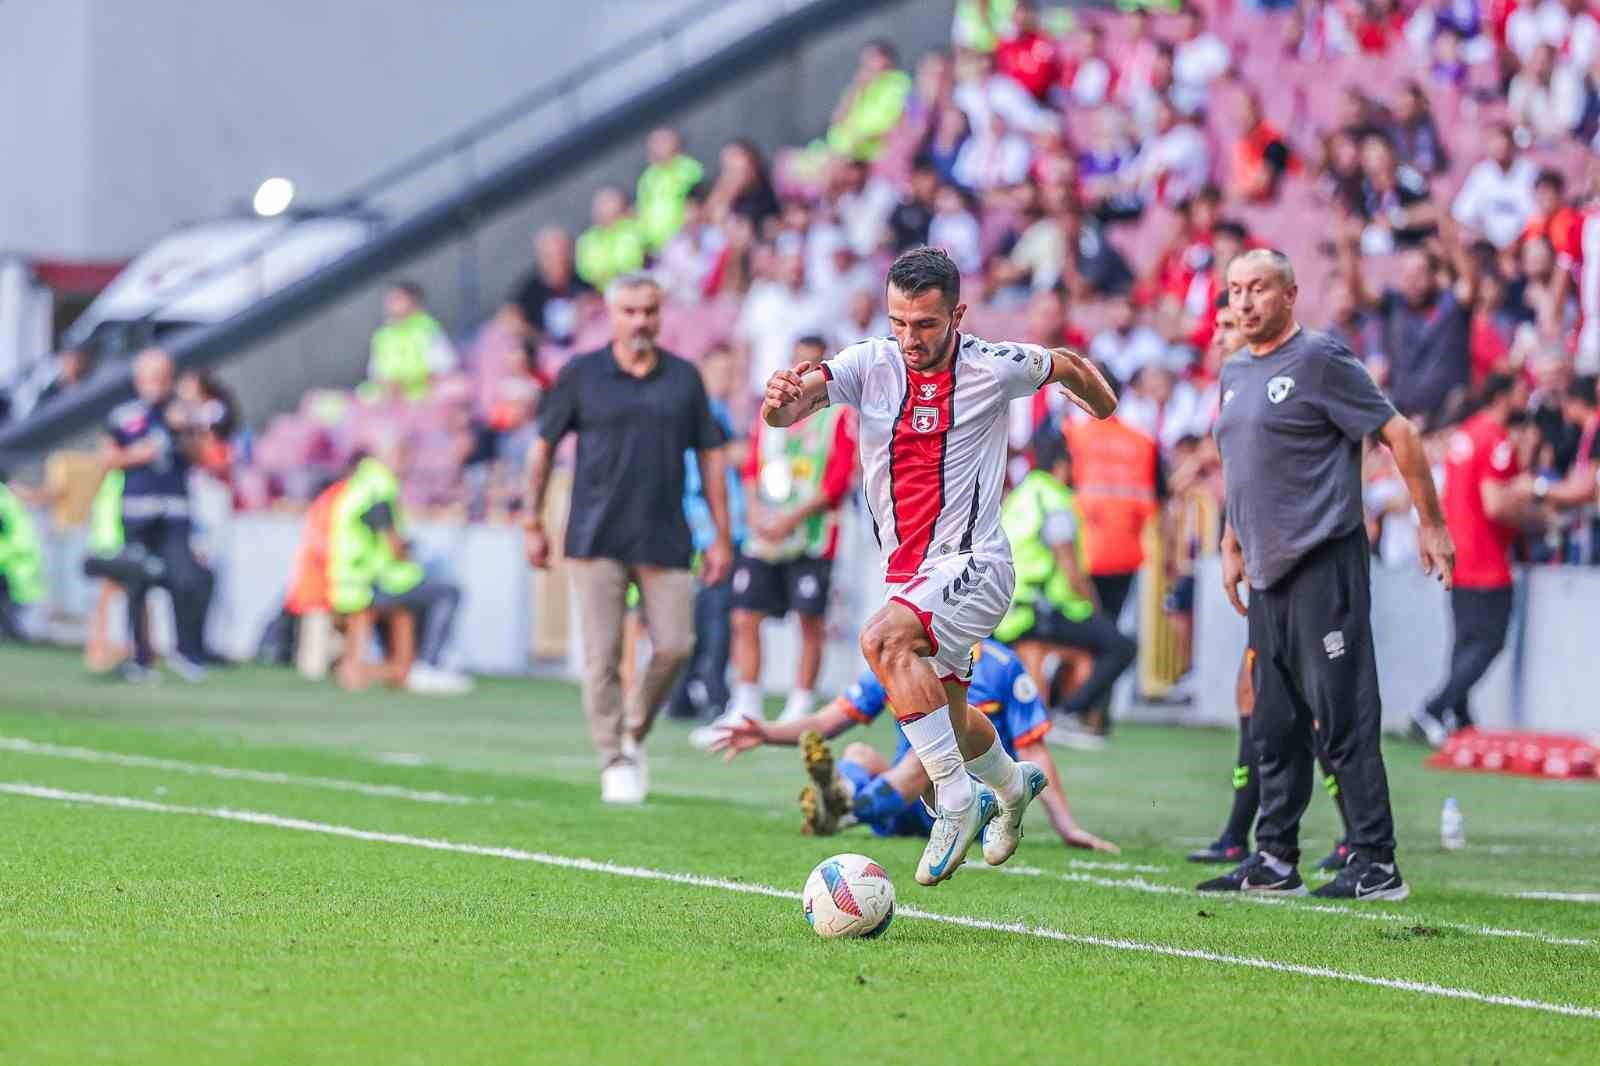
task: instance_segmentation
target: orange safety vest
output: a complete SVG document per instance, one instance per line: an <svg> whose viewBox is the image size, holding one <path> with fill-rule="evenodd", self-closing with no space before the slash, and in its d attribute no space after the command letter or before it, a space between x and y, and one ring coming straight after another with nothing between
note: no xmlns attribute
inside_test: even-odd
<svg viewBox="0 0 1600 1066"><path fill-rule="evenodd" d="M345 481L340 480L327 488L316 498L306 514L300 543L297 548L285 610L294 615L330 611L330 601L328 569L330 531L334 507L345 486Z"/></svg>
<svg viewBox="0 0 1600 1066"><path fill-rule="evenodd" d="M1137 572L1144 559L1142 536L1146 523L1157 514L1156 486L1159 455L1155 442L1114 416L1103 420L1070 420L1063 430L1072 459L1073 487L1085 519L1088 568L1091 575L1122 575Z"/></svg>

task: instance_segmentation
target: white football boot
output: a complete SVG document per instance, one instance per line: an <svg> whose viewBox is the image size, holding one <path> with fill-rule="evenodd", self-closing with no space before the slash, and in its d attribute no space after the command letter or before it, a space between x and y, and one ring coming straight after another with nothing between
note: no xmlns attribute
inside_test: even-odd
<svg viewBox="0 0 1600 1066"><path fill-rule="evenodd" d="M1048 783L1046 775L1036 764L1019 760L1018 767L1024 778L1025 786L1022 796L1013 808L997 801L998 811L982 832L982 851L985 862L993 867L1007 861L1015 851L1023 834L1022 824L1024 814L1030 802L1042 792Z"/></svg>
<svg viewBox="0 0 1600 1066"><path fill-rule="evenodd" d="M965 859L966 851L999 809L995 795L987 786L974 782L974 801L962 810L954 812L941 810L936 814L929 840L917 869L916 880L924 886L932 886L950 877Z"/></svg>

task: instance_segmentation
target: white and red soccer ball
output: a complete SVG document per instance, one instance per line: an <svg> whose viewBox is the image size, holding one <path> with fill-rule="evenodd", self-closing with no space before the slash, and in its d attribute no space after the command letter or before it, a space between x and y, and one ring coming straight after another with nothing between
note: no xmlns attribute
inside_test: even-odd
<svg viewBox="0 0 1600 1066"><path fill-rule="evenodd" d="M825 938L872 938L883 935L893 919L895 895L893 884L883 867L867 856L846 853L833 856L820 863L810 874L802 894L805 917L816 933Z"/></svg>

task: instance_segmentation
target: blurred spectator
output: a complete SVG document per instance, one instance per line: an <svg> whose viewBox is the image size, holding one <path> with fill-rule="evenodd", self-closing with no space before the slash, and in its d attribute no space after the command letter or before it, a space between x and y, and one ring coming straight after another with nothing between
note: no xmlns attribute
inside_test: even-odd
<svg viewBox="0 0 1600 1066"><path fill-rule="evenodd" d="M1155 41L1147 76L1142 80L1126 79L1121 83L1125 88L1124 102L1132 121L1135 134L1141 141L1154 136L1159 132L1160 111L1163 105L1177 107L1174 77L1174 49L1166 41Z"/></svg>
<svg viewBox="0 0 1600 1066"><path fill-rule="evenodd" d="M834 334L834 351L839 350L865 338L889 336L890 326L886 315L881 308L882 299L881 286L875 284L869 287L858 288L847 297L844 316Z"/></svg>
<svg viewBox="0 0 1600 1066"><path fill-rule="evenodd" d="M1471 169L1452 206L1452 215L1457 222L1484 237L1497 248L1506 248L1517 241L1535 207L1534 186L1538 170L1531 159L1518 157L1512 131L1508 126L1501 125L1491 129L1488 138L1488 155Z"/></svg>
<svg viewBox="0 0 1600 1066"><path fill-rule="evenodd" d="M101 448L103 466L124 475L120 502L123 551L136 554L139 564L120 579L127 595L129 629L135 644L135 659L124 667L123 678L136 683L153 680L154 651L150 639L146 609L148 594L153 587L166 588L173 603L177 647L168 664L183 680L198 681L205 675L204 629L213 587L212 574L197 560L192 549L188 475L196 444L186 409L174 400L174 363L163 350L151 348L140 353L133 362L133 382L137 398L113 409Z"/></svg>
<svg viewBox="0 0 1600 1066"><path fill-rule="evenodd" d="M1437 232L1438 214L1425 179L1414 170L1398 163L1389 136L1380 130L1371 130L1360 141L1361 177L1349 210L1366 224L1362 234L1361 248L1364 255L1382 255L1395 250L1416 246Z"/></svg>
<svg viewBox="0 0 1600 1066"><path fill-rule="evenodd" d="M1114 415L1104 420L1072 417L1064 429L1072 460L1074 488L1085 517L1088 566L1099 602L1110 620L1116 623L1144 558L1143 535L1146 524L1158 514L1157 491L1160 463L1158 448L1150 436Z"/></svg>
<svg viewBox="0 0 1600 1066"><path fill-rule="evenodd" d="M93 363L88 353L80 349L67 349L60 353L56 361L56 373L38 396L35 406L46 404L79 386L93 372ZM0 414L0 421L4 420Z"/></svg>
<svg viewBox="0 0 1600 1066"><path fill-rule="evenodd" d="M1583 80L1579 69L1568 63L1558 63L1556 49L1548 44L1540 44L1534 51L1526 66L1512 78L1508 91L1508 106L1511 119L1533 140L1546 144L1558 143L1577 128L1583 113Z"/></svg>
<svg viewBox="0 0 1600 1066"><path fill-rule="evenodd" d="M1120 293L1108 302L1107 327L1093 338L1088 353L1096 362L1106 368L1118 383L1127 385L1143 367L1163 363L1168 346L1159 333L1141 321L1131 297Z"/></svg>
<svg viewBox="0 0 1600 1066"><path fill-rule="evenodd" d="M1337 276L1330 283L1331 297L1328 312L1328 332L1342 343L1373 370L1370 358L1381 346L1377 338L1377 323L1364 305L1359 292L1345 277Z"/></svg>
<svg viewBox="0 0 1600 1066"><path fill-rule="evenodd" d="M1096 110L1088 144L1077 155L1079 178L1084 196L1096 201L1110 198L1121 192L1128 169L1138 153L1128 131L1126 114L1119 108L1107 106Z"/></svg>
<svg viewBox="0 0 1600 1066"><path fill-rule="evenodd" d="M927 160L919 160L913 167L905 194L891 212L888 221L892 250L897 253L928 243L930 227L936 207L935 201L939 186L939 174Z"/></svg>
<svg viewBox="0 0 1600 1066"><path fill-rule="evenodd" d="M1441 25L1431 43L1431 59L1428 69L1432 81L1460 90L1466 87L1470 71L1469 65L1463 55L1462 40L1460 33L1454 26Z"/></svg>
<svg viewBox="0 0 1600 1066"><path fill-rule="evenodd" d="M973 121L972 133L965 141L957 154L952 171L955 181L964 188L981 193L1019 185L1027 178L1032 160L1032 148L1028 139L1012 129L999 111L991 110Z"/></svg>
<svg viewBox="0 0 1600 1066"><path fill-rule="evenodd" d="M866 257L875 254L883 245L886 225L896 205L896 191L890 183L871 174L867 164L858 161L840 160L833 168L829 188L829 192L837 219L847 245L857 256Z"/></svg>
<svg viewBox="0 0 1600 1066"><path fill-rule="evenodd" d="M742 296L748 292L755 279L756 255L755 224L744 216L735 214L724 219L720 227L723 244L715 262L705 280L704 293L707 298L723 296Z"/></svg>
<svg viewBox="0 0 1600 1066"><path fill-rule="evenodd" d="M519 282L504 310L520 336L529 339L533 348L544 340L567 347L574 341L587 304L598 304L595 288L576 274L574 267L574 252L571 237L561 228L552 226L539 231L534 240L535 267Z"/></svg>
<svg viewBox="0 0 1600 1066"><path fill-rule="evenodd" d="M453 372L457 363L457 355L444 329L424 308L424 292L415 281L403 280L387 286L383 299L384 324L377 329L372 338L366 384L362 394L369 399L397 395L413 401L426 397L433 378Z"/></svg>
<svg viewBox="0 0 1600 1066"><path fill-rule="evenodd" d="M1088 24L1077 30L1069 37L1061 62L1060 85L1073 105L1088 108L1099 107L1111 97L1116 87L1116 73L1107 56L1104 28L1097 22Z"/></svg>
<svg viewBox="0 0 1600 1066"><path fill-rule="evenodd" d="M933 132L925 148L925 159L935 172L942 183L957 184L955 173L956 163L970 135L970 125L966 115L959 107L951 105L942 109L934 126Z"/></svg>
<svg viewBox="0 0 1600 1066"><path fill-rule="evenodd" d="M1119 415L1127 425L1134 427L1156 441L1164 454L1170 453L1178 441L1186 437L1202 435L1209 430L1209 413L1203 410L1203 400L1199 391L1163 364L1149 364L1135 372L1130 388L1123 392L1119 401Z"/></svg>
<svg viewBox="0 0 1600 1066"><path fill-rule="evenodd" d="M797 246L773 256L771 277L753 283L744 303L733 332L748 370L748 384L751 396L764 392L768 380L777 370L789 368L795 343L802 336L826 333L830 325L828 309L806 285L805 260Z"/></svg>
<svg viewBox="0 0 1600 1066"><path fill-rule="evenodd" d="M1263 114L1259 97L1254 91L1246 90L1240 97L1240 138L1235 143L1232 154L1231 187L1239 195L1249 200L1266 201L1276 199L1282 179L1291 168L1298 170L1299 165L1282 133Z"/></svg>
<svg viewBox="0 0 1600 1066"><path fill-rule="evenodd" d="M17 618L17 607L29 605L41 599L44 593L43 570L43 555L34 523L27 507L9 485L7 473L0 469L0 642L25 640L25 636Z"/></svg>
<svg viewBox="0 0 1600 1066"><path fill-rule="evenodd" d="M1565 180L1559 171L1547 169L1540 171L1533 184L1533 209L1521 236L1523 240L1542 238L1550 243L1563 269L1574 270L1584 259L1582 239L1585 220L1582 213L1565 201Z"/></svg>
<svg viewBox="0 0 1600 1066"><path fill-rule="evenodd" d="M1131 175L1148 202L1172 206L1198 191L1209 180L1211 163L1209 147L1204 134L1169 101L1164 99L1155 106L1153 134L1144 143L1131 167Z"/></svg>
<svg viewBox="0 0 1600 1066"><path fill-rule="evenodd" d="M1416 247L1401 254L1398 285L1373 298L1366 290L1359 258L1347 243L1342 256L1347 281L1364 308L1371 307L1378 323L1380 351L1372 354L1387 367L1387 389L1398 411L1409 416L1423 416L1433 425L1466 391L1470 378L1470 316L1476 297L1476 267L1470 255L1461 255L1456 269L1436 262L1430 253Z"/></svg>
<svg viewBox="0 0 1600 1066"><path fill-rule="evenodd" d="M1201 10L1189 3L1178 14L1178 37L1174 47L1173 66L1174 81L1173 100L1185 114L1195 114L1206 106L1211 85L1228 72L1232 59L1230 49L1216 34L1207 31Z"/></svg>
<svg viewBox="0 0 1600 1066"><path fill-rule="evenodd" d="M664 127L653 131L646 142L649 164L641 173L637 181L636 198L638 213L638 227L648 252L659 252L684 224L686 201L690 192L704 179L704 171L700 163L684 152L681 135L675 129Z"/></svg>
<svg viewBox="0 0 1600 1066"><path fill-rule="evenodd" d="M945 185L940 188L935 200L936 212L930 224L928 244L933 247L941 248L949 254L963 273L976 274L982 271L982 255L981 232L977 219L971 211L966 195L954 185Z"/></svg>
<svg viewBox="0 0 1600 1066"><path fill-rule="evenodd" d="M898 67L898 56L890 42L872 41L864 47L856 73L837 105L826 137L827 147L834 153L845 158L868 162L875 160L881 151L884 137L900 120L912 87L912 78Z"/></svg>
<svg viewBox="0 0 1600 1066"><path fill-rule="evenodd" d="M966 57L965 76L960 76L953 97L954 102L965 112L974 131L986 128L990 114L999 114L1008 128L1026 134L1060 124L1060 115L1052 109L1043 105L1013 79L995 71L995 56L985 53L969 53Z"/></svg>
<svg viewBox="0 0 1600 1066"><path fill-rule="evenodd" d="M1032 0L1015 0L1012 26L995 50L995 70L1015 82L1037 101L1045 103L1051 89L1061 78L1061 59L1055 41L1041 29L1037 4Z"/></svg>
<svg viewBox="0 0 1600 1066"><path fill-rule="evenodd" d="M1579 305L1571 284L1571 272L1559 267L1555 253L1549 241L1541 236L1523 242L1520 249L1520 277L1510 288L1509 299L1529 314L1537 353L1567 359L1571 344L1576 339L1579 322Z"/></svg>
<svg viewBox="0 0 1600 1066"><path fill-rule="evenodd" d="M238 407L234 394L212 374L190 370L178 376L174 397L187 409L186 420L190 428L195 467L225 483L231 474L232 454L230 443L238 427Z"/></svg>
<svg viewBox="0 0 1600 1066"><path fill-rule="evenodd" d="M703 191L698 188L688 193L683 206L683 224L661 252L657 272L669 296L676 302L691 306L702 300L707 294L708 283L726 244L725 231L709 222Z"/></svg>
<svg viewBox="0 0 1600 1066"><path fill-rule="evenodd" d="M1437 127L1428 98L1420 85L1414 81L1408 81L1399 94L1394 112L1394 121L1391 131L1398 161L1425 176L1433 177L1449 169L1450 159L1444 140Z"/></svg>
<svg viewBox="0 0 1600 1066"><path fill-rule="evenodd" d="M1524 63L1533 63L1540 47L1559 49L1579 68L1585 68L1600 52L1600 22L1585 0L1531 0L1514 6L1505 23L1506 42L1513 53Z"/></svg>
<svg viewBox="0 0 1600 1066"><path fill-rule="evenodd" d="M639 222L629 214L627 198L621 189L614 186L603 186L594 193L591 208L591 226L579 236L576 246L576 268L579 276L595 288L603 288L616 276L638 270L644 264L646 249Z"/></svg>
<svg viewBox="0 0 1600 1066"><path fill-rule="evenodd" d="M759 230L765 222L779 213L779 204L773 189L765 161L752 142L742 138L729 141L719 153L719 172L707 196L707 206L710 218L716 220L731 215L741 216Z"/></svg>
<svg viewBox="0 0 1600 1066"><path fill-rule="evenodd" d="M1013 27L1017 0L957 0L952 37L957 46L982 52L992 52Z"/></svg>
<svg viewBox="0 0 1600 1066"><path fill-rule="evenodd" d="M902 163L920 157L932 135L941 113L946 107L954 106L953 96L955 84L954 64L950 53L941 50L928 52L919 61L912 92L907 100L900 124L890 137L895 149L895 161Z"/></svg>
<svg viewBox="0 0 1600 1066"><path fill-rule="evenodd" d="M1030 225L999 262L1002 278L1021 277L1036 292L1063 285L1076 297L1083 299L1126 291L1132 283L1132 273L1126 261L1106 237L1098 223L1084 214L1069 195L1053 215L1042 217Z"/></svg>
<svg viewBox="0 0 1600 1066"><path fill-rule="evenodd" d="M1324 202L1349 212L1359 213L1361 199L1361 168L1358 141L1346 130L1333 130L1323 138L1320 157L1316 169L1316 193Z"/></svg>
<svg viewBox="0 0 1600 1066"><path fill-rule="evenodd" d="M1506 373L1512 370L1510 354L1519 331L1529 320L1528 312L1507 299L1507 288L1504 278L1498 272L1491 271L1481 274L1472 314L1469 337L1471 387L1477 390L1491 373Z"/></svg>

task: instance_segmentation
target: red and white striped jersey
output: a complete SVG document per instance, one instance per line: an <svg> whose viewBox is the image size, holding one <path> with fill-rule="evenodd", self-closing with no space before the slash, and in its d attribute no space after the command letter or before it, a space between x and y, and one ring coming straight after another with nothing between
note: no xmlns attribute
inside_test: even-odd
<svg viewBox="0 0 1600 1066"><path fill-rule="evenodd" d="M958 552L1010 557L1010 547L998 522L1007 458L1007 417L1010 401L1033 393L1049 378L1052 360L1047 350L1037 345L990 342L961 333L952 364L941 373L923 374L908 367L894 338L873 338L858 342L822 364L831 403L853 406L860 412L859 447L864 474L866 498L889 585L909 581L926 562Z"/></svg>

